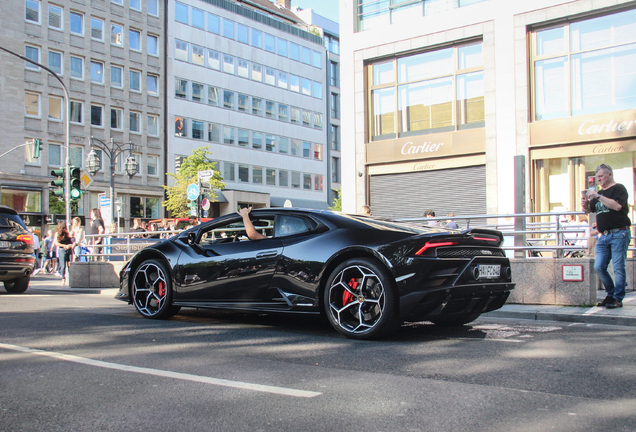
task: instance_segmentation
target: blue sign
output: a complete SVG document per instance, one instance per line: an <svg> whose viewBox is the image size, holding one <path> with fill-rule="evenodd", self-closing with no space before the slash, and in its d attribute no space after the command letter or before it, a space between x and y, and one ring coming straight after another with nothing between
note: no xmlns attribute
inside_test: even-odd
<svg viewBox="0 0 636 432"><path fill-rule="evenodd" d="M188 186L187 191L187 198L190 200L196 200L199 196L200 193L198 184L193 183Z"/></svg>

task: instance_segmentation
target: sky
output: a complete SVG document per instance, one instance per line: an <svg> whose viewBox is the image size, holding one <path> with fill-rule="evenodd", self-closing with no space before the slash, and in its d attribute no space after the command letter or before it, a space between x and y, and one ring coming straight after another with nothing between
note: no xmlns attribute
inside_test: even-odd
<svg viewBox="0 0 636 432"><path fill-rule="evenodd" d="M327 18L339 24L339 4L338 0L291 0L292 6L297 6L303 9L307 9L312 8L314 12Z"/></svg>

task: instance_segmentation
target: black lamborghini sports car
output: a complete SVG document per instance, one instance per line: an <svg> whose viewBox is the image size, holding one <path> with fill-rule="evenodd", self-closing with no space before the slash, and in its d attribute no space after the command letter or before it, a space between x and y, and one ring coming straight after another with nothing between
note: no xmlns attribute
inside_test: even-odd
<svg viewBox="0 0 636 432"><path fill-rule="evenodd" d="M514 286L509 262L500 246L504 238L499 231L480 229L461 231L327 211L276 208L253 210L250 215L254 227L267 238L249 241L241 216L237 214L226 215L190 229L138 252L121 271L118 299L134 304L139 313L146 318L163 319L173 316L183 307L221 309L261 313L325 314L334 329L350 338L367 339L383 337L398 329L401 323L426 320L441 325L460 325L473 321L483 313L501 308Z"/></svg>

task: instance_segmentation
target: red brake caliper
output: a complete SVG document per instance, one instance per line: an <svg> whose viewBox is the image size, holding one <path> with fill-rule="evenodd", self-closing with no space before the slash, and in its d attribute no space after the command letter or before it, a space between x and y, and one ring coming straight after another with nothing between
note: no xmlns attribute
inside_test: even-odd
<svg viewBox="0 0 636 432"><path fill-rule="evenodd" d="M164 297L166 293L166 285L164 281L160 281L158 287L158 294L160 297Z"/></svg>
<svg viewBox="0 0 636 432"><path fill-rule="evenodd" d="M349 292L349 291L345 290L343 293L343 306L346 305L354 300L354 295ZM348 286L352 288L352 290L356 290L358 283L353 277L350 282L349 281Z"/></svg>

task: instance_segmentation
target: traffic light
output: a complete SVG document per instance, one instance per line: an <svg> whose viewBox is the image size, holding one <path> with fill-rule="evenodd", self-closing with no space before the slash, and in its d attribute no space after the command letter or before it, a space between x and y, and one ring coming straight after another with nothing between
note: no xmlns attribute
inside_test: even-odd
<svg viewBox="0 0 636 432"><path fill-rule="evenodd" d="M41 140L39 139L33 139L32 152L32 158L35 159L39 158L42 147Z"/></svg>
<svg viewBox="0 0 636 432"><path fill-rule="evenodd" d="M80 178L81 172L80 168L75 167L71 166L70 169L70 199L75 200L79 199L82 195L81 186L81 182Z"/></svg>
<svg viewBox="0 0 636 432"><path fill-rule="evenodd" d="M51 175L57 179L50 182L51 186L58 188L51 192L60 199L64 200L64 193L65 173L65 169L61 168L59 169L51 170Z"/></svg>

